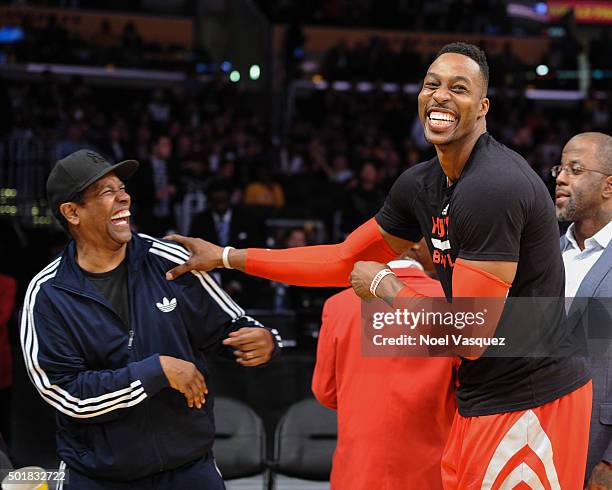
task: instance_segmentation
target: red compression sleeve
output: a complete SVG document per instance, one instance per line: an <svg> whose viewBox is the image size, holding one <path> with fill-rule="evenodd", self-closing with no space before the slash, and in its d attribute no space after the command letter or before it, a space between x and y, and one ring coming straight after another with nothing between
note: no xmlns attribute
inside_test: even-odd
<svg viewBox="0 0 612 490"><path fill-rule="evenodd" d="M397 257L397 253L392 250L383 237L374 218L372 218L354 231L341 243L333 245L324 245L293 248L278 250L248 248L246 259L246 272L249 274L288 284L300 286L336 287L344 287L349 285L348 278L355 262L360 261L370 261L387 262Z"/></svg>
<svg viewBox="0 0 612 490"><path fill-rule="evenodd" d="M505 298L511 285L506 283L494 275L470 265L461 259L456 259L453 273L453 297L490 297ZM409 286L406 286L398 292L396 298L426 297L417 292Z"/></svg>
<svg viewBox="0 0 612 490"><path fill-rule="evenodd" d="M456 259L453 274L453 298L506 298L511 285L503 281L496 276L471 265L462 259ZM487 302L489 313L486 323L482 330L489 335L493 336L503 312L503 302ZM422 298L426 297L407 286L399 291L393 303L394 308L406 307L405 301L408 298ZM475 350L472 356L463 352L462 356L475 361L485 349ZM450 311L452 311L452 305L448 305Z"/></svg>
<svg viewBox="0 0 612 490"><path fill-rule="evenodd" d="M496 298L505 298L511 286L496 276L473 266L461 259L457 259L454 265L452 287L453 285L453 297Z"/></svg>

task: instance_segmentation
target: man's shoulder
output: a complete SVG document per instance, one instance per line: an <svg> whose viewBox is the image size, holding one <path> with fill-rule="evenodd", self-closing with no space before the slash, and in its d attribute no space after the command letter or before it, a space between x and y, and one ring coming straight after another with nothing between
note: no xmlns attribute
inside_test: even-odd
<svg viewBox="0 0 612 490"><path fill-rule="evenodd" d="M603 296L608 296L612 295L612 239L607 245L602 254L593 266L593 271L600 271L604 274L601 282L598 288L600 295L602 290L604 290Z"/></svg>
<svg viewBox="0 0 612 490"><path fill-rule="evenodd" d="M398 177L393 185L392 191L408 192L412 195L427 186L435 185L442 171L436 156L430 160L419 163L404 170Z"/></svg>
<svg viewBox="0 0 612 490"><path fill-rule="evenodd" d="M136 246L144 251L154 257L155 260L166 262L170 262L174 264L181 264L189 259L189 251L185 248L177 243L169 240L157 238L141 233L139 233L132 238L136 240Z"/></svg>
<svg viewBox="0 0 612 490"><path fill-rule="evenodd" d="M408 168L402 172L398 178L398 180L403 177L413 178L416 177L422 177L430 175L432 172L437 173L441 171L437 157L433 157L433 158L416 164Z"/></svg>
<svg viewBox="0 0 612 490"><path fill-rule="evenodd" d="M32 278L27 288L24 300L24 309L32 308L36 305L40 306L43 302L43 298L48 297L57 274L60 268L63 258L62 254L53 260Z"/></svg>
<svg viewBox="0 0 612 490"><path fill-rule="evenodd" d="M342 308L355 306L359 306L360 300L352 288L348 288L335 294L328 298L325 302L325 307L329 313L329 309L336 310L339 308Z"/></svg>
<svg viewBox="0 0 612 490"><path fill-rule="evenodd" d="M495 185L505 186L506 185L512 186L517 191L521 191L522 185L530 182L531 186L536 185L545 189L545 185L540 177L533 169L524 157L518 153L497 140L487 133L484 137L482 144L479 144L474 154L474 166L482 182L483 172L486 173L486 180L483 184L488 186ZM472 173L468 169L468 174Z"/></svg>

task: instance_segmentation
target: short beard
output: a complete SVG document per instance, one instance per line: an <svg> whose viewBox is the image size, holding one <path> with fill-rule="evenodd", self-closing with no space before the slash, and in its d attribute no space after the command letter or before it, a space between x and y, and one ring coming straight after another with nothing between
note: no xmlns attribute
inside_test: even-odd
<svg viewBox="0 0 612 490"><path fill-rule="evenodd" d="M557 209L557 213L556 211L558 221L562 222L575 221L577 212L577 207L573 197L569 196L567 204L564 209Z"/></svg>

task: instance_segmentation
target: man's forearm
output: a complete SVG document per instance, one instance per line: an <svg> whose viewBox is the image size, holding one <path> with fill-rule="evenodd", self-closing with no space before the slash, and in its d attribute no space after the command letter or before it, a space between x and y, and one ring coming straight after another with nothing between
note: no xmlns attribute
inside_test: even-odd
<svg viewBox="0 0 612 490"><path fill-rule="evenodd" d="M229 255L230 265L249 274L292 285L312 287L344 287L349 285L349 275L356 261L377 260L384 262L394 259L398 255L385 241L374 219L371 219L349 235L344 242L333 245L321 245L277 250L263 249L231 250Z"/></svg>
<svg viewBox="0 0 612 490"><path fill-rule="evenodd" d="M359 227L341 243L333 245L320 245L276 250L252 248L245 250L236 250L229 247L223 248L200 239L171 235L166 238L186 247L191 255L187 261L166 272L166 278L170 281L192 270L205 271L221 267L231 267L255 276L297 286L338 287L349 285L348 277L356 261L376 260L386 262L395 258L399 254L389 244L375 220L371 219Z"/></svg>
<svg viewBox="0 0 612 490"><path fill-rule="evenodd" d="M232 268L245 272L246 270L246 263L247 249L233 249L229 251L228 258L229 263ZM217 267L223 267L222 259Z"/></svg>

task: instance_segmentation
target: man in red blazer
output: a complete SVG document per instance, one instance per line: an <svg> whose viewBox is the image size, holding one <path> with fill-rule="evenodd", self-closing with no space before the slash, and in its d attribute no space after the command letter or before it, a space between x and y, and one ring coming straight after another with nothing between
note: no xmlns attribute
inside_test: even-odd
<svg viewBox="0 0 612 490"><path fill-rule="evenodd" d="M334 490L393 490L401 488L428 489L442 489L441 470L441 457L451 426L456 407L454 392L454 371L459 362L453 357L363 357L361 350L361 301L351 288L333 296L325 303L312 385L312 389L319 402L338 412L338 444L334 455L330 486ZM425 273L423 268L433 271L433 265L426 246L421 242L408 252L406 257L388 264L400 279L425 296L444 296L440 284Z"/></svg>
<svg viewBox="0 0 612 490"><path fill-rule="evenodd" d="M12 359L8 328L8 324L15 306L16 282L13 278L0 273L0 434L4 433L4 437L8 437L9 420L10 412L10 392L12 384Z"/></svg>

